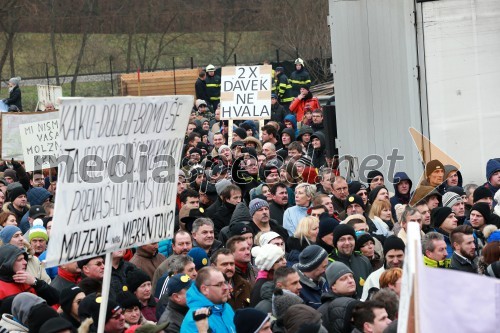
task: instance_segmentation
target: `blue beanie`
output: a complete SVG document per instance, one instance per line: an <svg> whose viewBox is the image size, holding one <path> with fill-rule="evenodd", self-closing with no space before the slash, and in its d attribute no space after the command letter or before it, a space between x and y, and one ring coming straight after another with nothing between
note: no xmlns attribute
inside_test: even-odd
<svg viewBox="0 0 500 333"><path fill-rule="evenodd" d="M10 225L6 225L0 232L0 238L5 246L5 244L9 244L11 239L16 232L21 231L21 229L16 226Z"/></svg>
<svg viewBox="0 0 500 333"><path fill-rule="evenodd" d="M188 256L192 258L195 265L196 271L197 271L206 266L209 264L209 260L206 251L201 248L197 247L193 247L187 254Z"/></svg>
<svg viewBox="0 0 500 333"><path fill-rule="evenodd" d="M249 204L249 211L251 217L252 215L252 218L255 213L255 212L264 207L268 207L269 209L269 205L268 202L262 199L258 198L251 200L251 202Z"/></svg>

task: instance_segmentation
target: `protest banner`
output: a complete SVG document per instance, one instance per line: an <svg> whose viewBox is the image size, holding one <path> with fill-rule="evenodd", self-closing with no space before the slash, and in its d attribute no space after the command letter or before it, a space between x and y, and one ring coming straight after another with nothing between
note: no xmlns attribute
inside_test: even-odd
<svg viewBox="0 0 500 333"><path fill-rule="evenodd" d="M271 116L271 95L272 81L271 76L272 68L269 64L262 66L253 66L223 67L221 75L221 119L239 120L258 119L269 119Z"/></svg>
<svg viewBox="0 0 500 333"><path fill-rule="evenodd" d="M59 100L63 95L61 86L43 85L37 85L37 91L38 99L37 106L35 110L45 111L48 106L53 106L54 109L59 109Z"/></svg>
<svg viewBox="0 0 500 333"><path fill-rule="evenodd" d="M58 118L53 120L49 120L24 124L19 125L22 147L23 159L25 163L25 170L28 171L38 170L44 168L57 167L57 158L59 155L58 139L59 131L59 122ZM47 156L47 160L36 160L37 157L43 156Z"/></svg>
<svg viewBox="0 0 500 333"><path fill-rule="evenodd" d="M408 222L407 239L400 296L398 320L398 332L496 332L500 326L500 280L493 278L451 269L428 267L423 264L422 246L420 235L420 226L415 222Z"/></svg>
<svg viewBox="0 0 500 333"><path fill-rule="evenodd" d="M28 123L46 121L54 120L59 118L59 114L58 111L52 111L50 112L44 112L0 113L1 117L2 139L1 143L2 151L2 159L7 160L13 158L16 160L22 160L24 159L20 133L20 125Z"/></svg>
<svg viewBox="0 0 500 333"><path fill-rule="evenodd" d="M178 169L188 120L193 103L193 96L148 96L143 97L85 98L62 98L59 122L59 145L60 149L57 193L55 203L53 231L49 245L46 265L50 267L82 259L108 254L113 251L147 244L173 237Z"/></svg>

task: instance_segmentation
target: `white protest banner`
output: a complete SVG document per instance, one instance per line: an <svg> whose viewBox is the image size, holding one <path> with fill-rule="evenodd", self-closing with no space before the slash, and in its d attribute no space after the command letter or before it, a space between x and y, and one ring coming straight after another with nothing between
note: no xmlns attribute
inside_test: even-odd
<svg viewBox="0 0 500 333"><path fill-rule="evenodd" d="M58 183L51 239L48 247L47 262L48 267L105 254L113 251L155 242L173 237L178 171L188 119L194 101L192 96L148 96L142 97L84 98L61 98L59 143L60 149Z"/></svg>
<svg viewBox="0 0 500 333"><path fill-rule="evenodd" d="M22 147L25 165L25 170L30 171L57 166L57 158L59 155L58 137L59 133L59 122L58 118L53 120L49 120L24 124L19 125Z"/></svg>
<svg viewBox="0 0 500 333"><path fill-rule="evenodd" d="M221 75L221 119L243 120L252 119L269 119L271 116L271 93L272 83L271 76L272 68L269 64L262 66L251 66L223 67Z"/></svg>
<svg viewBox="0 0 500 333"><path fill-rule="evenodd" d="M9 113L0 113L2 126L2 159L7 160L13 158L16 160L24 160L23 151L21 143L20 130L20 126L21 124L59 119L59 111L53 111L51 112L34 112L26 113L28 112L16 113L15 112Z"/></svg>
<svg viewBox="0 0 500 333"><path fill-rule="evenodd" d="M37 89L38 101L37 109L43 111L51 104L55 109L59 109L59 100L63 95L61 86L41 85L37 85Z"/></svg>

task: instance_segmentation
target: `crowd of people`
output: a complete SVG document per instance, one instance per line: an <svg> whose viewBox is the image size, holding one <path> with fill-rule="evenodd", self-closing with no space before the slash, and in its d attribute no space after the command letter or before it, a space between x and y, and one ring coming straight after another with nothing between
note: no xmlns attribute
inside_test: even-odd
<svg viewBox="0 0 500 333"><path fill-rule="evenodd" d="M218 98L214 66L208 66L196 83L197 90L208 93L196 99L187 129L177 183L175 232L173 238L112 253L110 263L99 257L64 264L54 268L45 267L46 250L52 230L53 203L57 192L57 168L27 173L21 163L11 160L1 167L0 198L4 210L0 215L0 332L64 333L97 331L105 265L112 265L111 285L104 326L105 333L154 332L235 332L239 333L300 332L396 332L408 223L415 222L420 226L424 264L435 269L450 269L500 278L500 205L500 158L490 159L487 163L484 184L463 184L461 170L434 160L426 163L424 182L416 185L404 171L396 172L392 187L385 187L387 176L378 170L368 171L366 184L340 176L333 158L327 154L324 130L322 108L309 91L309 79L302 60L297 58L295 71L288 79L281 68L276 68L272 118L261 128L252 120L236 122L228 139L229 124L221 119Z"/></svg>

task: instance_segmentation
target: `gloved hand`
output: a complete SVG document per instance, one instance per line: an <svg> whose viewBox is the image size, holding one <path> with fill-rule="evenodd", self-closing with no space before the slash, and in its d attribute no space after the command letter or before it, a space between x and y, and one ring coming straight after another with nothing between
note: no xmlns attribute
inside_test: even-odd
<svg viewBox="0 0 500 333"><path fill-rule="evenodd" d="M13 165L13 169L15 170L21 167L22 167L20 163L16 161L14 161L14 158L12 158L11 163Z"/></svg>

